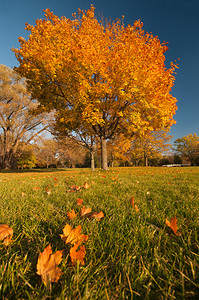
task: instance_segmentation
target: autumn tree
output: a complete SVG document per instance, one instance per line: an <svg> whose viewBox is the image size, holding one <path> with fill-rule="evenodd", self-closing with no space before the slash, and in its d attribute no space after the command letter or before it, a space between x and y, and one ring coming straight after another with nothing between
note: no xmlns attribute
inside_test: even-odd
<svg viewBox="0 0 199 300"><path fill-rule="evenodd" d="M166 152L171 146L169 143L171 136L167 135L167 132L161 131L157 131L159 132L151 132L143 134L139 136L135 136L131 144L131 153L135 160L139 160L138 161L143 158L145 166L148 166L148 159L156 157L159 154Z"/></svg>
<svg viewBox="0 0 199 300"><path fill-rule="evenodd" d="M37 161L37 165L41 167L44 167L49 168L50 165L57 165L58 146L57 142L53 139L42 138L40 142L35 145L35 146L37 149L36 153Z"/></svg>
<svg viewBox="0 0 199 300"><path fill-rule="evenodd" d="M25 169L23 168L31 169L35 167L36 165L36 161L37 159L35 154L34 153L34 149L33 145L27 145L23 143L21 143L21 145L18 149L17 154L14 156L17 158L16 163L17 168Z"/></svg>
<svg viewBox="0 0 199 300"><path fill-rule="evenodd" d="M79 10L78 16L74 15L72 20L65 17L55 16L49 9L45 9L45 18L36 20L36 26L26 24L26 30L31 31L27 41L23 38L19 37L20 49L13 49L19 64L15 71L28 79L28 87L32 94L32 97L39 100L41 109L51 110L56 109L58 115L67 128L69 122L75 127L80 122L89 132L93 131L100 139L101 145L102 168L107 170L107 156L106 141L121 133L132 134L143 131L154 131L170 127L174 123L173 116L177 108L175 98L170 94L174 81L175 64L171 63L170 69L165 67L165 53L168 49L165 43L161 43L157 36L144 32L143 25L139 20L134 22L133 26L129 25L125 27L122 20L102 22L98 21L94 14L95 7L91 6L86 12Z"/></svg>
<svg viewBox="0 0 199 300"><path fill-rule="evenodd" d="M115 137L107 142L108 158L112 167L114 166L114 161L118 161L123 162L130 161L131 156L129 154L129 150L131 146L131 140L130 138L126 138L123 134L119 133L121 134L114 136Z"/></svg>
<svg viewBox="0 0 199 300"><path fill-rule="evenodd" d="M175 149L176 153L182 157L183 158L188 160L192 165L196 163L198 161L199 153L199 137L198 137L195 132L194 134L188 134L188 135L181 138L179 138L174 141Z"/></svg>
<svg viewBox="0 0 199 300"><path fill-rule="evenodd" d="M0 65L0 164L1 168L8 168L13 167L15 160L15 155L19 146L21 141L28 144L38 135L42 133L46 128L47 130L46 117L44 114L34 115L29 112L34 109L38 106L38 102L35 100L31 100L30 94L27 91L26 85L26 81L22 78L16 72L4 65Z"/></svg>

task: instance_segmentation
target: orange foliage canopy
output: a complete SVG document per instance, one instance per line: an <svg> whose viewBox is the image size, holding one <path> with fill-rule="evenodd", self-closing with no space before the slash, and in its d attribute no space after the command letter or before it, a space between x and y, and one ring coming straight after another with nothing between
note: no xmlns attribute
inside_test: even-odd
<svg viewBox="0 0 199 300"><path fill-rule="evenodd" d="M23 38L19 37L20 49L13 49L20 65L15 69L18 73L28 78L28 86L32 93L32 97L39 100L41 104L41 109L51 110L56 109L58 119L67 126L72 123L74 127L83 124L90 134L92 130L98 136L107 139L122 131L127 133L157 130L170 126L174 123L173 116L177 108L175 98L170 94L174 81L174 71L177 66L173 63L167 70L164 61L167 48L166 43L161 43L157 36L145 32L142 28L143 24L139 21L135 21L133 26L129 25L126 28L120 20L104 24L96 19L94 12L95 8L91 6L86 12L79 10L79 16L71 20L65 17L60 18L48 9L45 10L45 18L36 20L36 26L26 25L26 30L31 31L27 41Z"/></svg>

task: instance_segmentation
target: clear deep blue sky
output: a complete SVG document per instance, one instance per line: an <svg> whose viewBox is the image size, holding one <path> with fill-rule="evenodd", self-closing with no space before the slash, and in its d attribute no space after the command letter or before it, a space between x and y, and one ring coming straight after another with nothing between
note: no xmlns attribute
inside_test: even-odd
<svg viewBox="0 0 199 300"><path fill-rule="evenodd" d="M48 8L60 17L64 15L69 18L72 18L72 13L77 11L78 8L86 10L93 4L96 9L96 16L114 19L125 16L125 24L133 24L135 20L140 19L144 24L144 30L158 36L161 42L167 41L169 49L166 53L166 65L169 66L170 62L180 58L176 79L172 92L173 96L177 98L177 102L178 110L174 118L178 122L170 129L174 140L190 133L199 135L199 0L31 0L0 0L0 63L12 67L17 66L18 64L13 52L9 48L19 48L18 37L22 36L27 38L28 32L24 30L25 22L34 25L36 19L44 17L43 9Z"/></svg>

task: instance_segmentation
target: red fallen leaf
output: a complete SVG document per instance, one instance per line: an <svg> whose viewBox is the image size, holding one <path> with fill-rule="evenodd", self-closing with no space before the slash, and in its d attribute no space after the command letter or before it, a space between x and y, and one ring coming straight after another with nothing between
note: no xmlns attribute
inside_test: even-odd
<svg viewBox="0 0 199 300"><path fill-rule="evenodd" d="M77 205L82 205L83 201L83 199L77 198Z"/></svg>
<svg viewBox="0 0 199 300"><path fill-rule="evenodd" d="M83 186L85 189L88 189L90 186L86 181Z"/></svg>
<svg viewBox="0 0 199 300"><path fill-rule="evenodd" d="M61 251L56 251L53 255L52 252L51 245L50 245L46 247L42 253L40 253L38 258L37 265L37 274L41 276L42 277L42 281L47 285L48 282L57 282L59 279L62 273L60 269L57 267L62 260L62 254L63 250Z"/></svg>
<svg viewBox="0 0 199 300"><path fill-rule="evenodd" d="M86 242L88 240L88 236L83 234L81 234L81 229L82 229L81 225L80 225L73 229L72 230L71 226L68 224L67 223L63 230L63 234L61 235L60 235L63 241L67 244L69 243L74 244L78 242Z"/></svg>
<svg viewBox="0 0 199 300"><path fill-rule="evenodd" d="M11 228L6 224L0 224L0 240L4 240L4 242L3 242L5 246L9 246L8 245L11 241L13 234L13 229Z"/></svg>
<svg viewBox="0 0 199 300"><path fill-rule="evenodd" d="M85 246L83 245L78 249L80 250L77 250L80 244L80 242L76 243L74 245L70 250L70 256L72 264L75 265L77 262L78 260L82 265L86 265L85 264L84 260L86 252L85 250Z"/></svg>
<svg viewBox="0 0 199 300"><path fill-rule="evenodd" d="M104 175L101 176L104 178L106 178L106 176Z"/></svg>
<svg viewBox="0 0 199 300"><path fill-rule="evenodd" d="M53 178L55 179L53 180L57 182L59 180L57 178Z"/></svg>
<svg viewBox="0 0 199 300"><path fill-rule="evenodd" d="M91 213L92 209L90 208L85 208L85 207L84 205L81 209L80 213L81 217L86 215L90 213Z"/></svg>
<svg viewBox="0 0 199 300"><path fill-rule="evenodd" d="M177 224L177 220L175 215L174 217L170 219L170 221L166 219L165 224L166 222L166 225L170 227L173 231L176 236L180 236L182 234L176 230L178 230Z"/></svg>
<svg viewBox="0 0 199 300"><path fill-rule="evenodd" d="M71 212L67 212L68 219L72 220L73 219L77 217L77 215L74 210L74 208Z"/></svg>

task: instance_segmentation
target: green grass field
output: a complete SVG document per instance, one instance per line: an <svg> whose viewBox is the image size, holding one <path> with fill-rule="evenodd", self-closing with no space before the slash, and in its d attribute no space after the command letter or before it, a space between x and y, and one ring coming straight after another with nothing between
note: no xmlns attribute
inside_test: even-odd
<svg viewBox="0 0 199 300"><path fill-rule="evenodd" d="M13 240L7 247L0 240L0 299L174 299L198 299L199 295L199 168L195 167L179 168L142 168L114 168L107 171L97 170L93 173L88 169L43 170L37 170L26 172L0 172L0 224L8 224L13 230ZM58 250L63 250L63 259L59 266L62 274L58 282L53 282L46 286L41 280L36 268L39 253L43 251L50 243L54 254ZM85 244L86 253L84 266L71 264L69 253L70 246L66 245L60 236L66 223L70 224L73 228L81 223L83 233L90 237ZM77 205L77 198L81 198L85 207L89 207L98 212L103 211L105 216L101 221L78 217L73 220L68 220L67 213L73 209L78 213L82 207ZM181 235L177 236L165 223L165 219L169 220L176 215L178 228ZM90 188L75 192L68 192L73 185L81 186L88 181ZM140 211L136 212L130 202L132 195ZM51 194L47 194L45 188L51 189Z"/></svg>

